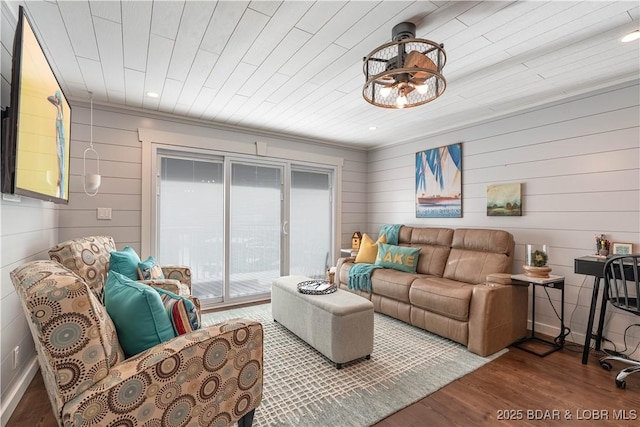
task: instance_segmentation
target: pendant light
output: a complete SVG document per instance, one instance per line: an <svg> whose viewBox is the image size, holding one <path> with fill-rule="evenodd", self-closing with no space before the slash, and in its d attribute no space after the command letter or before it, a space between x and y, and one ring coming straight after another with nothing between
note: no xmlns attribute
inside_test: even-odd
<svg viewBox="0 0 640 427"><path fill-rule="evenodd" d="M89 92L90 98L90 146L83 152L83 186L86 194L92 197L97 194L101 183L101 177L99 167L99 156L93 145L93 96L92 92ZM86 164L87 160L87 154L91 152L94 154L96 159L96 173L87 174Z"/></svg>

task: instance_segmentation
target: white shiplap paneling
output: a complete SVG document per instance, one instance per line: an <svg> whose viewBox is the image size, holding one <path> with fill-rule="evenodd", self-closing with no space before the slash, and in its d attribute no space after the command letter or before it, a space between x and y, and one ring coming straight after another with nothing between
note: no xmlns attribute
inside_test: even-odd
<svg viewBox="0 0 640 427"><path fill-rule="evenodd" d="M602 232L612 241L631 242L640 248L640 84L636 81L498 119L418 139L412 142L370 151L368 174L368 229L375 232L381 224L394 222L412 225L458 227L477 227L505 229L513 233L517 244L514 272L522 271L524 244L529 243L546 243L550 245L550 263L555 273L566 276L566 302L567 324L573 331L571 338L579 343L583 342L593 279L573 274L573 259L593 252L593 234ZM463 195L463 219L419 219L415 217L414 152L462 141ZM486 217L486 185L501 182L521 182L523 186L523 217ZM559 323L544 294L537 293L536 320L538 329L556 336ZM606 336L621 346L623 325L631 324L630 319L617 313L611 313ZM639 337L637 331L630 331L627 343L634 349ZM559 296L552 294L552 299L558 308Z"/></svg>

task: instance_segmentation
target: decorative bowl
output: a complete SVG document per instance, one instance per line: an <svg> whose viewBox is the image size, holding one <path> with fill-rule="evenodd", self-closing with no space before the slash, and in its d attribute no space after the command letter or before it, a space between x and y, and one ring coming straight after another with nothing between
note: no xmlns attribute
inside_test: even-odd
<svg viewBox="0 0 640 427"><path fill-rule="evenodd" d="M552 269L548 266L538 267L526 265L523 265L523 269L525 270L525 275L530 276L528 277L548 278L550 273Z"/></svg>

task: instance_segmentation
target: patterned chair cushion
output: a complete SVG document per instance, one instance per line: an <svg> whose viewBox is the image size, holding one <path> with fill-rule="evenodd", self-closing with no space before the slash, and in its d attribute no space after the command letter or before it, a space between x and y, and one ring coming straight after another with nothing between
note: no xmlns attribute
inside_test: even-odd
<svg viewBox="0 0 640 427"><path fill-rule="evenodd" d="M53 248L48 253L50 259L58 262L82 278L97 297L100 302L104 302L103 295L103 290L109 266L110 252L115 251L116 247L113 238L108 236L94 236L69 240L59 244Z"/></svg>
<svg viewBox="0 0 640 427"><path fill-rule="evenodd" d="M87 388L105 378L111 368L124 360L124 355L119 343L114 325L103 307L82 279L68 269L53 261L33 261L19 267L10 273L11 278L25 310L31 319L29 323L37 350L50 398L57 405L70 399Z"/></svg>

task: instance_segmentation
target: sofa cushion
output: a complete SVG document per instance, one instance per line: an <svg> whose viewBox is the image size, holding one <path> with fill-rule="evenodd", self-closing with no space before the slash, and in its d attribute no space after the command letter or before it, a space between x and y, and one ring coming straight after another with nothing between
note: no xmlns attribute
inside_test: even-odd
<svg viewBox="0 0 640 427"><path fill-rule="evenodd" d="M165 279L163 272L161 267L155 258L150 256L144 261L138 263L138 279L143 280L158 280Z"/></svg>
<svg viewBox="0 0 640 427"><path fill-rule="evenodd" d="M389 245L384 243L378 243L378 253L374 264L384 267L412 273L416 272L420 250L420 248L416 248L404 246Z"/></svg>
<svg viewBox="0 0 640 427"><path fill-rule="evenodd" d="M160 343L176 337L159 293L150 286L137 282L113 270L109 272L105 289L105 306L115 325L120 343L126 356L129 357L137 354Z"/></svg>
<svg viewBox="0 0 640 427"><path fill-rule="evenodd" d="M413 273L409 273L391 269L383 269L374 270L371 277L372 293L374 294L390 298L402 302L409 303L409 289L413 281L420 276Z"/></svg>
<svg viewBox="0 0 640 427"><path fill-rule="evenodd" d="M361 244L354 263L367 263L372 264L375 262L378 251L378 243L386 243L386 235L384 234L378 238L378 240L374 242L365 232L363 235Z"/></svg>
<svg viewBox="0 0 640 427"><path fill-rule="evenodd" d="M441 277L443 276L453 237L453 229L443 228L412 228L410 238L406 245L414 247L419 247L421 250L416 271L422 274L433 275Z"/></svg>
<svg viewBox="0 0 640 427"><path fill-rule="evenodd" d="M452 248L448 258L443 277L472 284L479 284L484 282L488 274L495 273L507 273L511 271L514 246L513 236L509 233L501 230L479 229L455 229Z"/></svg>
<svg viewBox="0 0 640 427"><path fill-rule="evenodd" d="M457 320L462 321L468 321L469 317L469 308L474 286L447 279L434 277L416 279L412 284L409 291L409 301L413 306Z"/></svg>
<svg viewBox="0 0 640 427"><path fill-rule="evenodd" d="M127 246L121 251L114 251L110 253L110 271L114 271L123 275L134 281L138 279L138 265L141 261L138 255L133 248Z"/></svg>

